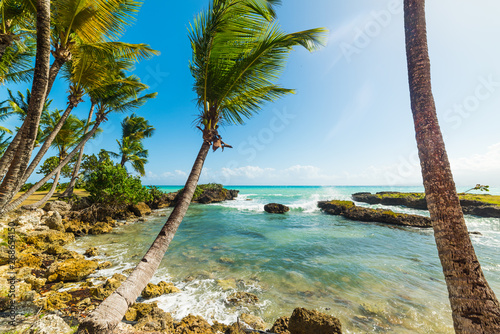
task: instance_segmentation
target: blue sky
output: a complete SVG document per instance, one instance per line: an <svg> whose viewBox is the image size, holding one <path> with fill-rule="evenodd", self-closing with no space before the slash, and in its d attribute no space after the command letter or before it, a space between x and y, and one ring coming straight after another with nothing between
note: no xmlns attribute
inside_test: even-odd
<svg viewBox="0 0 500 334"><path fill-rule="evenodd" d="M242 126L228 126L221 131L224 141L232 145L233 149L209 153L200 182L217 182L229 185L422 185L411 114L405 53L402 0L337 1L325 0L286 0L278 10L279 21L287 33L321 26L329 29L328 46L313 54L298 48L292 52L286 69L280 81L281 86L296 89L297 94L288 96L275 103L265 105L261 112ZM457 185L472 186L477 183L500 186L500 50L498 39L500 3L493 1L442 0L427 2L427 25L433 90L442 129ZM192 55L186 29L195 14L207 6L207 0L171 2L150 0L145 2L136 22L122 39L127 42L148 43L162 54L138 65L135 73L159 96L137 111L156 127L155 135L144 142L150 153L143 184L178 185L184 183L201 144L201 133L192 125L197 112L188 63ZM100 137L87 145L86 153L97 153L101 148L117 150L116 139L120 137L120 122L126 115L111 116ZM61 81L55 84L51 97L55 108L65 109L67 84ZM88 111L88 103L82 103L75 112L83 119ZM22 86L10 86L12 90L26 89ZM3 87L0 96L3 101L5 94Z"/></svg>

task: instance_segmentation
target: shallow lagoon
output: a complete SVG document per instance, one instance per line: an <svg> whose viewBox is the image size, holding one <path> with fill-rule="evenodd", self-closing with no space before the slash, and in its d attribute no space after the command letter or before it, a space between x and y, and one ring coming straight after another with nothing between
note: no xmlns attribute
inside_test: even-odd
<svg viewBox="0 0 500 334"><path fill-rule="evenodd" d="M242 312L258 315L270 324L278 317L290 314L295 307L313 308L340 318L345 333L453 333L446 288L431 230L425 229L390 227L378 224L352 222L341 217L322 214L316 207L317 200L348 199L352 193L362 191L422 191L422 188L332 187L228 187L241 190L237 200L211 205L192 204L152 282L165 280L174 282L183 292L154 299L165 310L171 312L177 320L190 313L204 316L208 320L230 323ZM114 266L95 274L107 276L135 266L161 228L170 210L166 209L140 222L115 228L112 234L81 237L72 247L82 252L86 247L95 246L105 253L101 257L112 262ZM478 256L490 284L496 293L500 295L500 219L482 218L466 216L469 231L477 231L483 235L471 235ZM236 291L246 291L256 294L260 300L258 305L246 307L228 305L225 298ZM291 206L291 211L284 215L273 215L263 212L263 206L271 201ZM422 211L392 207L401 212L422 214ZM174 191L179 187L163 187L167 191Z"/></svg>

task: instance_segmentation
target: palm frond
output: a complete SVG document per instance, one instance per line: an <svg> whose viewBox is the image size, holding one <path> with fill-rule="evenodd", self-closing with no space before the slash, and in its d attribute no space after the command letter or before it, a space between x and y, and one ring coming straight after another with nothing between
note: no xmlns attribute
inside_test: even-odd
<svg viewBox="0 0 500 334"><path fill-rule="evenodd" d="M282 88L275 84L284 69L288 55L294 46L302 46L311 52L322 46L325 29L319 28L288 34L283 32L275 20L276 16L274 8L280 1L236 0L214 0L208 10L198 15L189 27L189 37L193 51L193 57L190 63L191 73L195 80L194 89L198 96L197 103L200 110L199 122L214 127L220 122L240 123L260 110L264 102L271 102L285 95L293 92L293 90Z"/></svg>

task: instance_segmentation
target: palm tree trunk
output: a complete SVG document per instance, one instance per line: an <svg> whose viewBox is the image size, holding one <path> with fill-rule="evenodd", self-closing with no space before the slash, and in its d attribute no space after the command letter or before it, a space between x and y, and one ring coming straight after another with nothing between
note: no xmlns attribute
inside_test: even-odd
<svg viewBox="0 0 500 334"><path fill-rule="evenodd" d="M406 46L411 104L427 202L433 225L435 238L439 255L448 289L454 325L456 333L500 333L500 305L484 276L470 240L456 190L437 116L431 88L430 69L427 42L424 0L404 0Z"/></svg>
<svg viewBox="0 0 500 334"><path fill-rule="evenodd" d="M129 306L134 303L139 295L146 286L156 271L159 265L188 209L198 182L202 169L205 160L210 147L209 142L204 142L198 154L179 200L164 226L147 252L131 274L127 279L116 291L100 304L98 308L85 320L79 326L78 333L102 334L111 333L124 316Z"/></svg>
<svg viewBox="0 0 500 334"><path fill-rule="evenodd" d="M13 160L18 147L21 141L22 134L25 128L24 123L23 124L19 130L16 134L6 150L3 155L0 159L0 181L4 177L9 167Z"/></svg>
<svg viewBox="0 0 500 334"><path fill-rule="evenodd" d="M49 191L42 199L37 202L33 204L26 206L26 208L33 209L37 209L35 208L41 207L50 199L55 192L57 188L59 179L60 177L60 169L56 172L53 183L50 190Z"/></svg>
<svg viewBox="0 0 500 334"><path fill-rule="evenodd" d="M26 170L21 181L21 185L25 183L34 171L43 158L43 157L49 149L52 143L72 111L77 105L79 103L71 103L70 103L49 136L45 140L42 146L39 150L34 158Z"/></svg>
<svg viewBox="0 0 500 334"><path fill-rule="evenodd" d="M38 165L47 151L48 151L54 139L64 124L64 123L73 109L78 103L70 103L63 114L51 133L46 139L43 144L30 164L25 171L23 175L19 177L17 181L15 186L1 184L0 188L0 203L8 203L26 182ZM8 198L8 201L3 202L3 198Z"/></svg>
<svg viewBox="0 0 500 334"><path fill-rule="evenodd" d="M7 213L15 209L30 196L42 186L49 180L66 165L95 133L99 126L102 121L102 117L97 117L96 123L94 125L92 129L72 151L68 155L52 172L47 175L34 185L27 191L19 197L10 203L0 210L0 215Z"/></svg>
<svg viewBox="0 0 500 334"><path fill-rule="evenodd" d="M27 115L25 122L24 129L21 134L19 143L13 159L4 178L0 187L0 208L2 208L11 200L15 193L14 189L19 189L20 180L24 173L29 162L37 135L39 122L45 101L45 96L47 88L50 62L50 0L37 0L37 45L36 58L33 82Z"/></svg>
<svg viewBox="0 0 500 334"><path fill-rule="evenodd" d="M60 197L70 197L73 195L73 191L78 177L80 167L83 156L84 150L84 146L83 146L80 151L73 171L71 180L67 188ZM84 133L85 135L88 131L88 127L92 119L93 113L95 107L95 103L93 101L92 103L86 125L85 126Z"/></svg>

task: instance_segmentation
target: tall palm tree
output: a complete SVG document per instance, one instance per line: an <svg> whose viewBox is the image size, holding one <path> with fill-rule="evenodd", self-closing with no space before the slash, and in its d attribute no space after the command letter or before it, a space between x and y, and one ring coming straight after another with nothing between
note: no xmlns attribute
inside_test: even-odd
<svg viewBox="0 0 500 334"><path fill-rule="evenodd" d="M136 76L126 76L123 72L118 75L110 75L106 77L101 77L102 82L98 86L94 86L89 94L96 103L97 114L96 119L91 130L87 133L78 144L60 163L52 172L48 174L27 191L7 205L0 213L6 213L15 209L30 196L70 162L77 153L83 148L85 144L98 130L101 123L107 120L107 116L112 112L118 112L123 113L128 112L142 106L150 99L156 97L156 93L143 94L148 87L140 82Z"/></svg>
<svg viewBox="0 0 500 334"><path fill-rule="evenodd" d="M146 175L144 167L147 162L148 150L144 149L142 142L142 139L151 137L153 135L155 128L143 117L133 114L129 117L128 115L121 123L122 129L122 139L117 141L119 148L119 153L107 152L112 156L122 159L120 161L121 166L124 166L126 162L130 162L134 170L142 176Z"/></svg>
<svg viewBox="0 0 500 334"><path fill-rule="evenodd" d="M189 35L193 51L193 60L191 64L191 71L194 78L200 113L197 121L203 134L203 142L181 196L170 216L150 248L137 266L124 283L93 312L79 327L79 332L100 333L110 333L122 319L127 309L136 299L156 271L188 208L197 185L202 168L210 147L217 148L225 145L221 140L217 130L220 123L243 123L243 119L250 117L259 110L264 102L273 101L284 95L294 91L279 87L275 83L285 66L287 56L293 46L301 45L312 51L317 47L324 29L315 29L289 34L282 33L275 19L273 6L278 1L252 0L214 0L207 11L198 15L191 27Z"/></svg>
<svg viewBox="0 0 500 334"><path fill-rule="evenodd" d="M427 43L424 0L404 0L404 9L406 46L411 104L427 202L433 225L435 238L439 255L448 289L454 325L456 333L500 333L500 305L494 293L486 281L469 236L460 204L436 113L436 109L431 89L430 66Z"/></svg>
<svg viewBox="0 0 500 334"><path fill-rule="evenodd" d="M23 174L29 162L37 135L40 118L46 98L46 94L48 83L48 74L50 63L50 0L37 0L36 4L37 20L36 24L37 34L37 48L35 62L34 77L29 105L26 119L18 132L0 159L0 178L2 178L2 186L0 189L0 196L6 196L10 201L12 189L18 188L18 180Z"/></svg>

